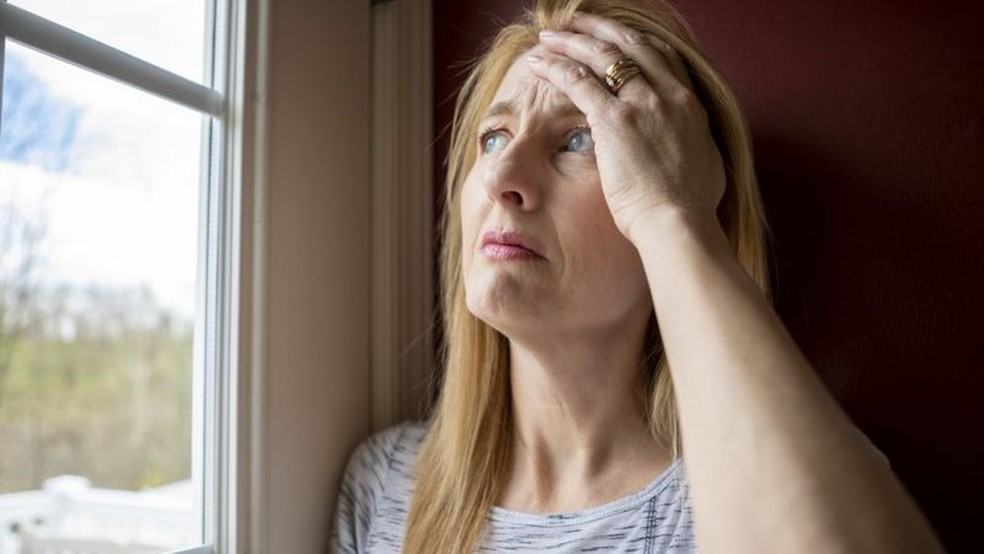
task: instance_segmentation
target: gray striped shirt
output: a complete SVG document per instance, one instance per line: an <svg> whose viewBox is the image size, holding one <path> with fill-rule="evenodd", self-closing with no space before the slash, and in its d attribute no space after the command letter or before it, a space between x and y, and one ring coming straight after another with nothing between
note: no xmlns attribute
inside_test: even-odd
<svg viewBox="0 0 984 554"><path fill-rule="evenodd" d="M488 516L485 534L478 552L589 552L696 553L692 515L682 460L678 459L646 488L634 494L601 506L575 512L551 514L527 514L494 507ZM427 427L418 423L404 423L370 437L353 453L346 469L339 495L330 547L330 552L353 553L397 553L401 550L408 505L413 488L412 469Z"/></svg>

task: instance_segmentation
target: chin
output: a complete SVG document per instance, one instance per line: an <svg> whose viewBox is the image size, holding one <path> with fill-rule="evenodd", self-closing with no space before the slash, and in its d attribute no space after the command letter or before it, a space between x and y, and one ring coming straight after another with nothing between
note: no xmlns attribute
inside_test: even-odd
<svg viewBox="0 0 984 554"><path fill-rule="evenodd" d="M524 326L529 326L531 322L537 321L536 303L531 301L512 287L504 286L495 287L469 287L466 291L466 305L471 314L508 337L509 331Z"/></svg>
<svg viewBox="0 0 984 554"><path fill-rule="evenodd" d="M466 293L466 304L469 312L477 318L495 327L497 323L506 317L512 310L510 306L513 302L509 300L508 295L494 294L485 290Z"/></svg>

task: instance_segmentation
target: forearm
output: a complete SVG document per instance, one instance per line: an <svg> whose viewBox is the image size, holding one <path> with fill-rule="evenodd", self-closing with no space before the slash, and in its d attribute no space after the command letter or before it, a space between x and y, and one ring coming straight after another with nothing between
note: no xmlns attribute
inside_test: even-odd
<svg viewBox="0 0 984 554"><path fill-rule="evenodd" d="M699 224L679 214L669 214L647 221L633 238L645 266L679 405L684 450L700 545L705 552L935 552L941 550L928 526L897 480L864 441L821 384L762 293L737 262L718 224Z"/></svg>

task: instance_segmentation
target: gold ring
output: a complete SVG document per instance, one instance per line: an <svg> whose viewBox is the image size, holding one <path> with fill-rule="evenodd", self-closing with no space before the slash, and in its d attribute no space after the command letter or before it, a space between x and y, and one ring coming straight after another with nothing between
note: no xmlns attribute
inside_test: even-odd
<svg viewBox="0 0 984 554"><path fill-rule="evenodd" d="M604 83L611 94L616 95L623 85L637 75L641 74L641 70L635 61L627 57L623 57L612 64L606 69L604 77Z"/></svg>

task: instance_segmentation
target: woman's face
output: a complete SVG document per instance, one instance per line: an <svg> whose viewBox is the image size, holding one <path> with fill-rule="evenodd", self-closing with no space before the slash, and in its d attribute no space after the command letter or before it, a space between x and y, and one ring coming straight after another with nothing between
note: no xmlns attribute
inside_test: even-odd
<svg viewBox="0 0 984 554"><path fill-rule="evenodd" d="M595 162L592 139L583 114L563 95L529 71L525 60L530 51L518 57L503 79L474 139L478 145L478 157L462 185L461 198L463 274L468 308L472 313L512 339L522 333L614 331L646 320L651 310L651 301L640 258L631 243L618 231L604 199Z"/></svg>

